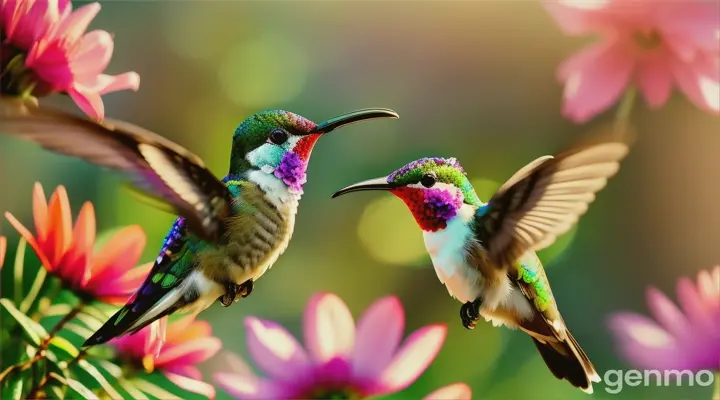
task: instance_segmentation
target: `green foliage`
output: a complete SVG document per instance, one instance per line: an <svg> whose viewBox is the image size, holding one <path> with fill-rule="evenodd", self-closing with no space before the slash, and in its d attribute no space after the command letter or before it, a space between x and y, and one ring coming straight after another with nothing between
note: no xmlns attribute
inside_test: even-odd
<svg viewBox="0 0 720 400"><path fill-rule="evenodd" d="M59 279L49 275L39 262L25 262L26 243L22 238L18 244L13 267L0 270L3 296L0 300L2 327L0 331L2 357L0 361L0 399L23 399L43 396L54 399L90 399L109 398L116 399L187 398L186 394L157 372L148 374L143 370L116 360L114 352L108 346L98 346L85 350L80 349L80 345L116 311L118 307L97 303L89 303L64 287Z"/></svg>

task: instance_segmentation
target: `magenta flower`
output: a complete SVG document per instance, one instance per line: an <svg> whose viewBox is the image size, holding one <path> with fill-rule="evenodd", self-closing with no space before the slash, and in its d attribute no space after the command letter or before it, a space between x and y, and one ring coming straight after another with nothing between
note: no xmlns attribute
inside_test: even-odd
<svg viewBox="0 0 720 400"><path fill-rule="evenodd" d="M0 13L8 43L26 53L24 68L31 70L35 76L35 86L31 87L33 95L55 92L66 92L85 113L94 118L102 120L104 116L104 106L100 95L121 90L137 90L139 86L139 75L133 71L115 76L103 74L112 56L114 43L110 33L100 30L85 33L89 25L101 8L99 3L88 4L72 12L69 0L0 0Z"/></svg>
<svg viewBox="0 0 720 400"><path fill-rule="evenodd" d="M657 289L651 287L647 293L647 303L655 320L637 314L624 312L615 314L610 320L610 326L616 337L620 351L629 361L640 368L655 369L700 370L707 369L720 371L720 265L709 271L700 271L696 286L689 278L681 278L677 285L677 296L682 310Z"/></svg>
<svg viewBox="0 0 720 400"><path fill-rule="evenodd" d="M215 381L230 394L239 399L249 400L280 399L323 399L336 397L353 398L390 394L404 389L417 379L433 360L445 340L446 328L442 325L431 325L417 330L400 345L404 327L404 313L398 298L388 297L375 301L360 319L356 328L352 315L342 300L333 294L317 294L311 298L304 316L305 349L285 328L276 323L252 317L245 318L247 346L256 363L269 377L264 378L254 375L249 368L238 366L231 372L215 374Z"/></svg>
<svg viewBox="0 0 720 400"><path fill-rule="evenodd" d="M203 395L209 398L215 398L215 389L210 385L202 381L202 376L196 365L205 361L218 352L222 345L220 340L212 335L212 327L205 321L194 320L195 315L190 315L167 325L167 317L162 318L135 334L114 339L108 343L117 350L118 357L134 365L141 366L147 371L159 370L172 382L182 389Z"/></svg>
<svg viewBox="0 0 720 400"><path fill-rule="evenodd" d="M651 107L658 107L667 102L674 84L699 107L714 114L720 114L720 13L720 2L704 0L670 1L576 0L546 0L543 4L567 35L582 35L595 32L601 36L601 41L572 56L561 65L558 71L559 80L565 84L563 114L576 122L584 122L608 108L617 101L627 86L632 84L637 86Z"/></svg>

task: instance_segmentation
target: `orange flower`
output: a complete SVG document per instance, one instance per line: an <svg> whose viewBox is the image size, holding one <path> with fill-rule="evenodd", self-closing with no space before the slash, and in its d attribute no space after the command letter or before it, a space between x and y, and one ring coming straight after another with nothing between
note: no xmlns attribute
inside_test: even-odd
<svg viewBox="0 0 720 400"><path fill-rule="evenodd" d="M2 236L0 236L0 270L2 269L6 252L6 238Z"/></svg>
<svg viewBox="0 0 720 400"><path fill-rule="evenodd" d="M32 248L48 272L60 278L70 288L112 304L123 305L144 280L152 265L151 263L135 268L146 242L145 234L139 226L129 226L117 232L97 254L93 253L95 243L96 225L93 205L89 202L84 203L73 229L70 205L64 186L58 186L47 204L41 184L35 183L33 197L33 211L36 233L34 235L9 213L5 213L6 218L25 239Z"/></svg>

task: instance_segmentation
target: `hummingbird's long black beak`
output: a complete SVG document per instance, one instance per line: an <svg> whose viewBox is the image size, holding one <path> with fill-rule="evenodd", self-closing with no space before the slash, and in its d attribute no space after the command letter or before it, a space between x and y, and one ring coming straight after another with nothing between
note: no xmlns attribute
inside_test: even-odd
<svg viewBox="0 0 720 400"><path fill-rule="evenodd" d="M399 115L393 110L382 108L368 108L347 113L320 123L317 126L314 130L307 133L327 133L337 128L357 122L370 119L383 118L399 118Z"/></svg>
<svg viewBox="0 0 720 400"><path fill-rule="evenodd" d="M388 177L382 177L380 178L372 179L364 181L351 185L340 190L333 194L331 198L335 198L344 194L357 191L378 190L390 190L399 186L394 184L387 182Z"/></svg>

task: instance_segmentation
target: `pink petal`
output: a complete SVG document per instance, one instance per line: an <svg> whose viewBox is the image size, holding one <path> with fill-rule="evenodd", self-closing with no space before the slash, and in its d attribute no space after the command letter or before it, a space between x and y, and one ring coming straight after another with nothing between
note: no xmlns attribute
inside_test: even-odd
<svg viewBox="0 0 720 400"><path fill-rule="evenodd" d="M439 351L446 337L447 328L443 325L431 325L418 330L408 337L401 348L388 367L384 369L380 377L382 385L387 393L397 392L407 387L419 377L427 368L434 359Z"/></svg>
<svg viewBox="0 0 720 400"><path fill-rule="evenodd" d="M168 368L163 368L164 372L165 371L197 380L202 380L202 375L200 371L197 367L189 365L182 366L175 366Z"/></svg>
<svg viewBox="0 0 720 400"><path fill-rule="evenodd" d="M471 400L472 392L469 386L463 383L455 383L438 389L434 391L425 397L424 400Z"/></svg>
<svg viewBox="0 0 720 400"><path fill-rule="evenodd" d="M113 52L114 44L112 36L107 31L95 30L82 37L80 47L71 60L71 68L75 77L81 77L85 75L89 75L96 76L105 70L111 59Z"/></svg>
<svg viewBox="0 0 720 400"><path fill-rule="evenodd" d="M54 266L48 259L41 245L37 242L35 238L30 231L21 224L13 215L8 212L5 212L5 216L8 221L15 229L27 242L31 247L45 268L49 272L53 272Z"/></svg>
<svg viewBox="0 0 720 400"><path fill-rule="evenodd" d="M140 76L135 72L128 72L118 75L107 75L101 74L98 78L98 89L101 94L116 92L120 90L128 90L137 91L140 86Z"/></svg>
<svg viewBox="0 0 720 400"><path fill-rule="evenodd" d="M291 381L299 379L304 375L310 366L307 355L295 338L284 328L276 323L248 316L245 320L247 346L250 353L258 366L273 378L282 380Z"/></svg>
<svg viewBox="0 0 720 400"><path fill-rule="evenodd" d="M617 313L610 318L609 323L610 327L618 341L620 351L633 365L641 368L658 369L674 368L680 364L679 356L684 352L678 348L678 341L669 333L653 321L641 315L626 313Z"/></svg>
<svg viewBox="0 0 720 400"><path fill-rule="evenodd" d="M6 253L7 240L4 236L0 236L0 270L1 270L3 266Z"/></svg>
<svg viewBox="0 0 720 400"><path fill-rule="evenodd" d="M638 65L638 74L637 78L639 87L650 107L655 108L662 106L666 103L671 93L672 87L672 75L668 66L665 61L654 57L653 59L645 60Z"/></svg>
<svg viewBox="0 0 720 400"><path fill-rule="evenodd" d="M306 346L312 358L320 363L328 361L338 356L347 356L351 354L355 339L355 329L353 317L344 302L334 294L323 293L312 296L304 315L304 334Z"/></svg>
<svg viewBox="0 0 720 400"><path fill-rule="evenodd" d="M207 337L171 346L165 345L160 351L160 353L154 363L159 366L164 365L172 366L189 365L194 365L205 361L211 357L221 349L222 343L218 338L212 337Z"/></svg>
<svg viewBox="0 0 720 400"><path fill-rule="evenodd" d="M93 259L93 275L99 279L113 280L125 273L136 265L140 258L147 241L145 233L141 227L137 225L133 225L124 228L114 234Z"/></svg>
<svg viewBox="0 0 720 400"><path fill-rule="evenodd" d="M67 90L68 93L73 100L80 109L91 118L100 121L104 120L104 104L98 92L91 91L75 83L74 86Z"/></svg>
<svg viewBox="0 0 720 400"><path fill-rule="evenodd" d="M372 304L359 320L356 333L356 342L352 357L353 373L357 376L367 378L373 378L383 370L390 362L402 338L404 327L404 312L400 301L395 297L385 297Z"/></svg>
<svg viewBox="0 0 720 400"><path fill-rule="evenodd" d="M694 1L690 0L681 2L669 2L661 7L657 7L657 23L666 35L670 34L688 43L688 47L699 47L706 51L717 53L720 49L720 13L720 2L702 0Z"/></svg>
<svg viewBox="0 0 720 400"><path fill-rule="evenodd" d="M215 382L224 390L236 399L245 400L253 400L282 399L288 398L283 387L275 384L265 379L254 376L242 375L230 373L216 373L213 377Z"/></svg>
<svg viewBox="0 0 720 400"><path fill-rule="evenodd" d="M716 266L713 270L702 270L698 275L698 290L702 299L702 301L708 304L720 307L720 266Z"/></svg>
<svg viewBox="0 0 720 400"><path fill-rule="evenodd" d="M164 371L164 375L172 382L181 388L188 391L202 395L210 399L215 399L215 388L211 385L201 381L190 378L180 375L175 374L170 372Z"/></svg>
<svg viewBox="0 0 720 400"><path fill-rule="evenodd" d="M579 35L588 33L597 29L603 24L602 15L599 13L592 13L593 8L598 9L603 7L607 1L603 0L589 0L579 1L575 4L571 1L545 0L540 2L555 20L564 32L569 35Z"/></svg>
<svg viewBox="0 0 720 400"><path fill-rule="evenodd" d="M714 332L713 326L715 315L712 314L710 309L703 303L695 286L688 278L683 278L678 281L677 288L677 294L678 300L685 314L697 330L702 330L710 334Z"/></svg>
<svg viewBox="0 0 720 400"><path fill-rule="evenodd" d="M711 70L719 64L712 60L708 60L698 57L698 59L689 64L676 61L671 66L673 74L680 88L690 100L700 108L715 115L720 115L720 82L717 76L717 72Z"/></svg>
<svg viewBox="0 0 720 400"><path fill-rule="evenodd" d="M48 212L47 201L42 186L39 182L34 183L33 198L33 216L35 224L37 237L42 242L46 240L48 233Z"/></svg>
<svg viewBox="0 0 720 400"><path fill-rule="evenodd" d="M559 69L559 75L565 81L563 113L567 118L580 123L585 122L611 106L617 101L629 82L635 61L633 57L625 50L619 41L612 41L595 45L574 55L563 63Z"/></svg>
<svg viewBox="0 0 720 400"><path fill-rule="evenodd" d="M654 288L648 288L646 295L646 300L652 315L662 326L666 330L676 338L680 340L684 340L691 337L692 331L689 326L689 322L674 303L661 292Z"/></svg>
<svg viewBox="0 0 720 400"><path fill-rule="evenodd" d="M88 26L99 12L101 8L100 3L92 3L81 7L76 10L63 19L54 30L54 36L58 38L63 38L66 42L72 43L79 39L86 31Z"/></svg>

